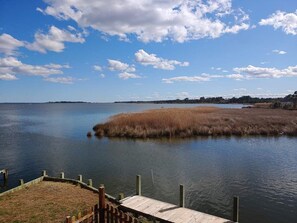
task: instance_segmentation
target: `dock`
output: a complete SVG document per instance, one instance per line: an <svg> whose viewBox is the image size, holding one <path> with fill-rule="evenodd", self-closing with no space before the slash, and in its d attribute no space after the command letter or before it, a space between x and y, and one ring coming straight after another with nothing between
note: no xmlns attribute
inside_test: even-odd
<svg viewBox="0 0 297 223"><path fill-rule="evenodd" d="M136 195L134 196L128 197L120 201L121 202L120 209L130 212L142 215L155 220L163 222L186 223L199 223L203 222L212 223L233 223L233 221L204 213L193 210L164 202L142 196Z"/></svg>

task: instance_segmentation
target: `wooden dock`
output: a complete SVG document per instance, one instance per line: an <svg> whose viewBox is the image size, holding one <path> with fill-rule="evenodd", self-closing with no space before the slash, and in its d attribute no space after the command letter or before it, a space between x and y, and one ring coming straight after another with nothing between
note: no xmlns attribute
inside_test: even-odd
<svg viewBox="0 0 297 223"><path fill-rule="evenodd" d="M142 215L155 220L164 222L185 223L199 223L203 222L208 223L233 223L233 221L218 217L207 214L182 207L153 199L138 195L128 197L122 200L121 201L120 209L130 212Z"/></svg>

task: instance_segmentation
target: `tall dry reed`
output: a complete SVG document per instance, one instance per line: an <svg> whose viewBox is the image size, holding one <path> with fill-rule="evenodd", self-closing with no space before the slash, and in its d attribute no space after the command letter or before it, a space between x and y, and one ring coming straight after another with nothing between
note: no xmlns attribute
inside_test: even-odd
<svg viewBox="0 0 297 223"><path fill-rule="evenodd" d="M240 136L247 135L297 135L297 111L289 111L278 109L225 109L210 107L200 107L196 108L175 108L151 110L139 113L132 113L120 114L112 117L105 123L94 126L95 135L98 136L140 138L180 137L207 136L223 136L236 135Z"/></svg>

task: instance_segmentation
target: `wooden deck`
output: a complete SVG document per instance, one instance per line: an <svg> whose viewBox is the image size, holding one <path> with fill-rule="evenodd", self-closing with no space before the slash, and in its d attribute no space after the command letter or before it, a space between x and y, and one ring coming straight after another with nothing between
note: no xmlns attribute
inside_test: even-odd
<svg viewBox="0 0 297 223"><path fill-rule="evenodd" d="M142 196L136 195L137 196L128 197L120 201L123 203L120 206L121 209L142 215L159 221L171 222L180 223L233 223L233 221L214 216L204 213L185 208L179 207L175 205L163 202Z"/></svg>

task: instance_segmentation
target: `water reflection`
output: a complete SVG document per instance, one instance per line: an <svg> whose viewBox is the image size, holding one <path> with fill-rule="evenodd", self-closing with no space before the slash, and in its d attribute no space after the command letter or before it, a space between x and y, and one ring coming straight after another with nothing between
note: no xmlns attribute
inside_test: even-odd
<svg viewBox="0 0 297 223"><path fill-rule="evenodd" d="M43 105L20 106L16 105L6 107L0 104L0 166L10 169L8 188L16 186L20 177L27 181L40 176L42 170L46 169L50 175L58 176L61 171L65 171L65 177L76 178L78 174L82 174L84 179L92 178L94 185L106 184L107 192L115 196L122 191L126 196L135 193L135 175L142 174L143 188L143 194L161 200L178 204L178 184L184 184L186 191L186 206L198 210L228 218L231 216L232 197L237 194L241 199L241 222L297 222L296 210L297 206L297 157L296 138L282 137L273 138L253 137L226 137L216 138L206 137L183 140L134 140L95 138L87 139L85 135L92 125L116 112L135 111L150 108L149 104L142 106L111 105L88 105L51 106ZM0 192L7 189L0 186Z"/></svg>

